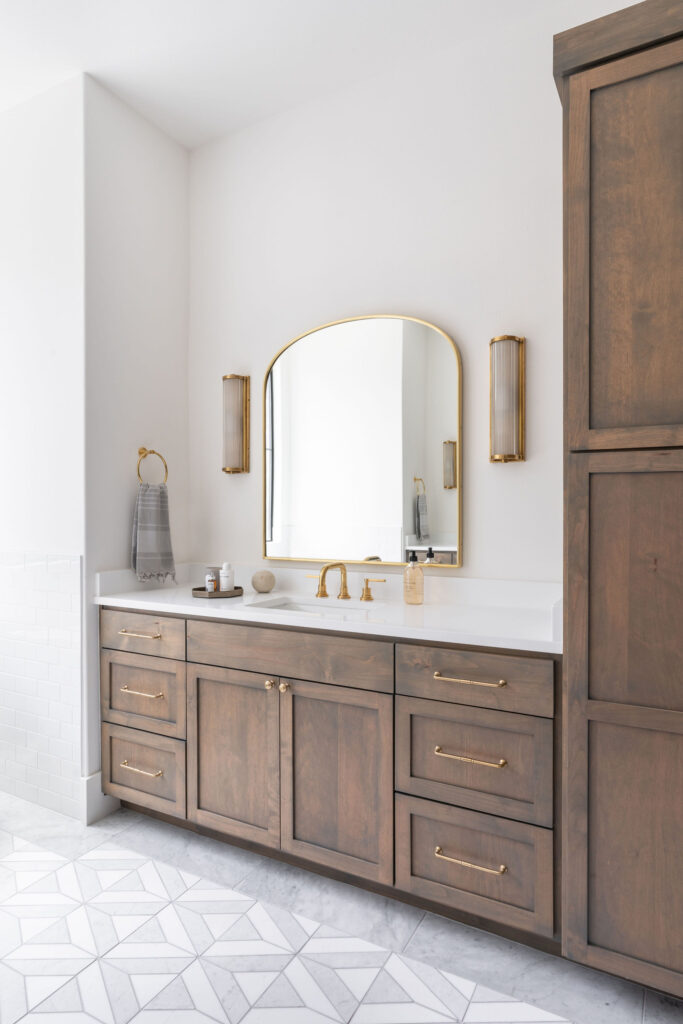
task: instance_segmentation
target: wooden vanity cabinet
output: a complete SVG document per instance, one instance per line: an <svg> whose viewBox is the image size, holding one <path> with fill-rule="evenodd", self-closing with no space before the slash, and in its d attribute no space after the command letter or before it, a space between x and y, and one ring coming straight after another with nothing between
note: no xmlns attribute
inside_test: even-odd
<svg viewBox="0 0 683 1024"><path fill-rule="evenodd" d="M563 952L569 958L682 997L683 993L683 887L681 867L683 823L683 367L680 332L683 313L683 5L664 0L649 0L555 37L555 75L564 108L565 260L565 659L563 799Z"/></svg>
<svg viewBox="0 0 683 1024"><path fill-rule="evenodd" d="M379 641L337 637L223 623L191 622L188 626L188 653L199 662L211 661L240 668L193 663L188 666L188 818L198 824L237 838L254 841L347 873L387 884L393 883L393 694L378 690L393 690L393 644ZM284 674L284 667L310 673L314 681L307 681ZM274 673L244 671L246 664Z"/></svg>
<svg viewBox="0 0 683 1024"><path fill-rule="evenodd" d="M419 902L552 939L554 932L554 805L553 724L555 665L552 657L486 651L194 619L176 620L102 610L102 689L104 789L137 806L185 818L197 829L265 847ZM187 662L129 652L130 631L140 633L142 645L173 637L177 652L187 639ZM187 688L186 717L177 707ZM128 758L140 773L120 766ZM132 686L149 697L129 693Z"/></svg>

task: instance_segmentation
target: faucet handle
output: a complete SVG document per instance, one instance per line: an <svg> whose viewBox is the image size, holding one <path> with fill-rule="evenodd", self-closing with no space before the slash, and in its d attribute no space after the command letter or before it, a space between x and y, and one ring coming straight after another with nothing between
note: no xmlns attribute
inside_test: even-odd
<svg viewBox="0 0 683 1024"><path fill-rule="evenodd" d="M363 601L370 601L374 600L369 583L386 582L386 578L364 578L364 585L360 600Z"/></svg>
<svg viewBox="0 0 683 1024"><path fill-rule="evenodd" d="M329 597L326 587L322 572L320 574L316 573L306 574L306 578L314 578L318 580L318 589L316 593L316 598L325 598Z"/></svg>

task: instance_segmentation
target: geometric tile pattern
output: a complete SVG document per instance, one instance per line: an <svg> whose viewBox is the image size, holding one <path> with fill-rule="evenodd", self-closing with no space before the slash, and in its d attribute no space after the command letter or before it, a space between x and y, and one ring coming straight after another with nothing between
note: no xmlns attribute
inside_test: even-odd
<svg viewBox="0 0 683 1024"><path fill-rule="evenodd" d="M0 831L0 1024L202 1024L427 1024L434 1021L468 1024L568 1024L554 1015L447 972L413 960L281 908L266 904L108 841L72 861Z"/></svg>

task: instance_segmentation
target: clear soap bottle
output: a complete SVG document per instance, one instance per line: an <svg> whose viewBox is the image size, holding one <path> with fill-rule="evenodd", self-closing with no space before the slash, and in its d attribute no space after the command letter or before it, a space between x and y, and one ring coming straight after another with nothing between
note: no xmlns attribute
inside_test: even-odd
<svg viewBox="0 0 683 1024"><path fill-rule="evenodd" d="M403 588L404 594L404 603L412 605L419 605L423 604L424 596L424 575L422 566L418 563L416 554L413 550L409 557L409 562L404 572L403 576L404 584Z"/></svg>

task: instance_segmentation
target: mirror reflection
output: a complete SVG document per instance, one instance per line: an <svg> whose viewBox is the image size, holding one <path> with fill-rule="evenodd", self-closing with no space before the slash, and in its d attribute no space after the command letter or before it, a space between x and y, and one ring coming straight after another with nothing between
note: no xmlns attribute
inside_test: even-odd
<svg viewBox="0 0 683 1024"><path fill-rule="evenodd" d="M334 323L309 332L289 344L271 363L264 386L264 556L279 559L405 562L413 549L423 561L431 546L437 564L461 566L462 453L460 356L454 342L440 329L414 317L372 316Z"/></svg>

